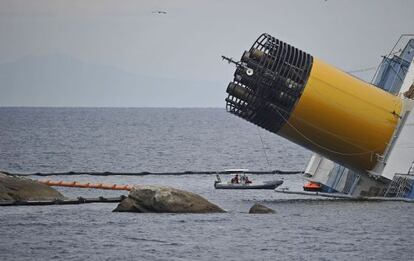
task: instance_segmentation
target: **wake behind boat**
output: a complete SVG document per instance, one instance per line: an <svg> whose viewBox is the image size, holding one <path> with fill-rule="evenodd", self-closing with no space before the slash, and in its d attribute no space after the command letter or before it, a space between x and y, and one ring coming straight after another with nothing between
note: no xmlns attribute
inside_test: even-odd
<svg viewBox="0 0 414 261"><path fill-rule="evenodd" d="M216 175L217 179L214 183L215 190L216 189L274 189L282 184L284 182L281 180L255 182L251 181L245 173L248 170L239 170L237 171L233 170L229 170L228 173L236 173L234 177L228 182L222 182L222 181L219 175Z"/></svg>

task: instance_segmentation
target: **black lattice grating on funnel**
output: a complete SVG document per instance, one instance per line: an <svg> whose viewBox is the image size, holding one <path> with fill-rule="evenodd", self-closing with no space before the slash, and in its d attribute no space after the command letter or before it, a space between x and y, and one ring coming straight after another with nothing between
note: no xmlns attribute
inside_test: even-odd
<svg viewBox="0 0 414 261"><path fill-rule="evenodd" d="M281 128L289 117L295 105L299 99L304 89L312 67L313 57L306 53L267 34L262 34L255 42L249 51L244 52L240 62L238 63L234 76L234 80L230 83L227 89L226 107L227 111L275 133Z"/></svg>

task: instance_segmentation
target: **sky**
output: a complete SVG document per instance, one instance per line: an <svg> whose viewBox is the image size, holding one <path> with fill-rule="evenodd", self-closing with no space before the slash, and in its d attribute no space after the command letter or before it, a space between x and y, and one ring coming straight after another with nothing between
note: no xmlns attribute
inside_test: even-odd
<svg viewBox="0 0 414 261"><path fill-rule="evenodd" d="M363 0L336 1L332 0L247 1L241 0L178 0L174 1L160 0L141 1L97 0L82 1L46 0L0 0L0 106L76 106L133 107L224 107L225 90L233 75L234 68L221 60L220 56L225 55L239 59L244 50L248 49L258 36L265 32L313 55L345 71L350 71L377 66L383 55L388 53L399 36L404 33L414 33L414 1L406 0ZM369 81L375 71L368 71L355 75Z"/></svg>

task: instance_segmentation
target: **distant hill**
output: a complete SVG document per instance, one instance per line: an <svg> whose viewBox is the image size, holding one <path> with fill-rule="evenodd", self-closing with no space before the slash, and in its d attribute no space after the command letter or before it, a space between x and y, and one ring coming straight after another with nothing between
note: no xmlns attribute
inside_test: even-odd
<svg viewBox="0 0 414 261"><path fill-rule="evenodd" d="M64 55L43 55L41 56L26 56L16 61L0 64L0 106L115 106L126 107L130 106L179 107L200 107L211 106L212 102L224 100L224 85L221 92L212 91L212 85L218 85L211 82L200 82L131 74L111 66L99 65L87 63L73 57Z"/></svg>

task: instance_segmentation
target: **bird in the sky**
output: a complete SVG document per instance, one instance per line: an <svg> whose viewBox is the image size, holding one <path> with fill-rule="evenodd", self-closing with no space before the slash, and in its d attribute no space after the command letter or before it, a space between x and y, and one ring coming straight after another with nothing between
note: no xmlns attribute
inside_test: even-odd
<svg viewBox="0 0 414 261"><path fill-rule="evenodd" d="M157 14L167 14L167 12L166 11L158 10L157 11L153 11L152 13Z"/></svg>

